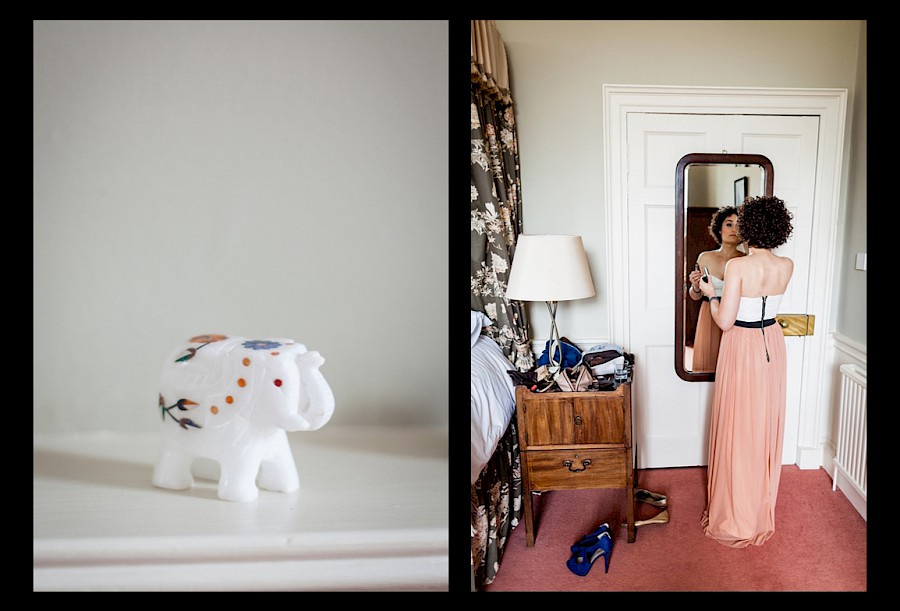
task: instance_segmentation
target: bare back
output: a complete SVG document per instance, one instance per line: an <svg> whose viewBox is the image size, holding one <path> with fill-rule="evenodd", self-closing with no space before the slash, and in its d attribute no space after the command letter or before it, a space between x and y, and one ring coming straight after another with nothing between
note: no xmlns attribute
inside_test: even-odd
<svg viewBox="0 0 900 611"><path fill-rule="evenodd" d="M790 258L776 255L767 250L751 249L751 253L747 256L730 260L726 266L727 273L726 286L731 282L739 283L741 288L740 293L742 297L755 297L784 294L793 273L793 262Z"/></svg>

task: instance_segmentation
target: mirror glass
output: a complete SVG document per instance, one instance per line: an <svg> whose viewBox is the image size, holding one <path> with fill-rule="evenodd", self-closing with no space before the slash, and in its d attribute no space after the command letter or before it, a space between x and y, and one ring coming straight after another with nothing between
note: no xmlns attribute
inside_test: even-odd
<svg viewBox="0 0 900 611"><path fill-rule="evenodd" d="M689 381L713 381L721 332L711 318L708 301L692 298L689 275L698 263L708 269L720 295L724 263L727 258L746 254L746 247L730 229L737 217L733 211L719 209L731 207L736 209L745 198L773 194L774 174L772 164L766 156L751 154L709 154L693 153L683 157L676 166L676 195L675 348L675 369L680 378ZM710 229L714 219L719 235L718 239Z"/></svg>

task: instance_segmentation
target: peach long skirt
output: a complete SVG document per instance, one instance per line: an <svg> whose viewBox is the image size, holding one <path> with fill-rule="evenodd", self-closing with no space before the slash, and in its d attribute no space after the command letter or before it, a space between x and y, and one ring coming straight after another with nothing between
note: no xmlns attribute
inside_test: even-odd
<svg viewBox="0 0 900 611"><path fill-rule="evenodd" d="M780 478L786 403L786 353L783 333L777 323L765 328L765 344L759 328L733 327L722 334L713 396L707 477L708 499L701 523L706 535L729 547L741 548L750 545L761 545L775 533L775 508ZM769 357L766 361L766 347Z"/></svg>
<svg viewBox="0 0 900 611"><path fill-rule="evenodd" d="M695 372L715 372L717 360L722 332L712 317L709 302L704 300L701 305L698 317L694 340L691 370Z"/></svg>

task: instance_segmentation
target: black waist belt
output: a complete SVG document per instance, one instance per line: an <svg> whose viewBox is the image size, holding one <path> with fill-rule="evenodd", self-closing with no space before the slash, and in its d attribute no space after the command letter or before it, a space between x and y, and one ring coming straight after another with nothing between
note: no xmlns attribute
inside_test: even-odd
<svg viewBox="0 0 900 611"><path fill-rule="evenodd" d="M776 323L776 319L773 318L760 321L756 321L752 322L749 321L735 320L734 325L736 326L748 328L760 328L769 326Z"/></svg>

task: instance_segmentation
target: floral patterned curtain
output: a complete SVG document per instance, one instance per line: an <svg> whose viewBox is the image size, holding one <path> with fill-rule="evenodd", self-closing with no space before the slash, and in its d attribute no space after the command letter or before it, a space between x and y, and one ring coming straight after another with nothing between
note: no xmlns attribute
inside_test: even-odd
<svg viewBox="0 0 900 611"><path fill-rule="evenodd" d="M517 237L522 231L518 152L513 106L509 88L505 48L493 21L472 21L471 122L471 307L486 314L494 323L485 331L501 346L510 362L521 372L533 368L534 360L527 334L527 324L523 303L504 298ZM494 580L504 551L514 527L519 523L524 507L521 461L516 422L513 417L495 452L471 491L472 513L472 558L473 584L480 589Z"/></svg>
<svg viewBox="0 0 900 611"><path fill-rule="evenodd" d="M509 88L505 49L492 21L472 21L471 123L471 308L485 313L495 323L485 331L501 345L507 357L520 372L534 368L534 360L528 336L525 308L521 302L506 300L505 292L517 237L522 230L518 149L514 112Z"/></svg>

